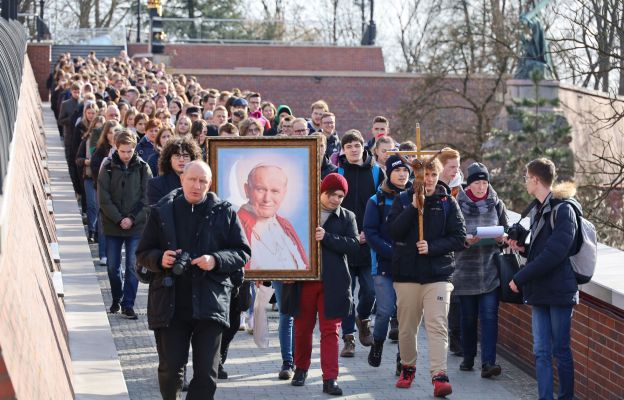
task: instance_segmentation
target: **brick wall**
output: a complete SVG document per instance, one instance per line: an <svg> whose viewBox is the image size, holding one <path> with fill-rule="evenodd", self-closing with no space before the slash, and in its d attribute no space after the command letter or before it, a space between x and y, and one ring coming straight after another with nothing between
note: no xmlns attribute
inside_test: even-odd
<svg viewBox="0 0 624 400"><path fill-rule="evenodd" d="M331 71L372 71L383 72L385 67L381 47L345 47L266 45L240 45L230 44L226 45L216 44L172 44L165 46L165 55L171 56L168 67L175 68L198 68L221 69L249 68L271 70ZM128 44L128 52L130 56L146 53L148 49L146 44Z"/></svg>
<svg viewBox="0 0 624 400"><path fill-rule="evenodd" d="M57 242L54 229L54 222L46 207L46 196L44 185L49 179L41 161L45 151L40 103L36 84L30 64L26 58L8 174L4 183L4 193L0 218L0 322L0 399L73 399L74 395L71 382L72 372L65 325L63 304L59 300L52 285L51 272L57 268L50 254L49 242Z"/></svg>
<svg viewBox="0 0 624 400"><path fill-rule="evenodd" d="M51 54L51 43L29 43L27 49L27 53L31 63L32 68L34 72L37 83L39 95L42 101L48 101L49 92L45 84L50 72Z"/></svg>
<svg viewBox="0 0 624 400"><path fill-rule="evenodd" d="M605 304L590 296L582 293L581 302L574 310L572 329L572 346L575 369L575 392L578 399L599 400L624 400L624 311ZM531 308L527 306L501 304L499 315L499 345L507 355L514 357L518 362L533 370L534 366L534 358L532 349L531 318Z"/></svg>

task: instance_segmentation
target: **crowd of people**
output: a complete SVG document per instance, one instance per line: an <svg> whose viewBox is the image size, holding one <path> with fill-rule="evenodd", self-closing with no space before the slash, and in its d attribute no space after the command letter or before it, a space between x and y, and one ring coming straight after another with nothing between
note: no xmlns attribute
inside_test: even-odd
<svg viewBox="0 0 624 400"><path fill-rule="evenodd" d="M134 308L139 279L149 282L147 321L154 332L159 356L158 378L163 399L177 399L184 386L190 344L193 348L193 377L188 386L187 399L209 399L215 394L218 379L228 379L224 368L230 343L241 326L253 329L252 308L248 293L255 287L244 279L244 268L253 253L245 230L232 206L209 191L213 175L207 163L207 143L213 136L319 136L321 158L320 221L314 236L321 246L321 281L272 282L280 315L279 334L282 362L277 377L303 387L310 367L314 327L319 319L323 392L340 396L338 358L354 356L358 343L368 348L368 364L379 368L386 341L398 342L396 357L396 388L410 388L416 375L417 337L421 324L427 333L430 379L436 398L453 393L446 367L448 350L462 358L461 371L472 371L480 341L480 368L483 379L501 375L496 356L498 329L499 287L507 285L514 291L524 288L525 302L532 305L540 399L553 398L551 355L557 356L561 400L573 398L573 367L570 346L571 311L579 296L569 261L576 233L573 207L560 207L554 228L547 222L556 168L546 159L535 160L527 166L527 191L537 199L530 229L537 243L517 243L501 235L491 240L476 237L476 227L509 226L505 204L495 193L487 166L475 161L462 174L460 153L448 146L423 164L423 197L415 184L414 155L401 156L391 151L415 151L414 143L394 140L387 117L372 117L370 140L354 128L338 134L336 117L324 100L313 101L304 118L289 106L265 100L260 93L235 89L228 91L202 87L195 77L167 74L165 66L146 59L131 59L123 52L116 58L98 60L94 53L85 58L61 55L49 80L52 108L57 118L71 180L83 213L89 242L98 244L100 264L107 266L112 295L111 313L137 320ZM492 257L507 247L528 257L527 264L511 282L501 282ZM550 236L558 238L556 249L549 248ZM125 247L125 269L121 266Z"/></svg>

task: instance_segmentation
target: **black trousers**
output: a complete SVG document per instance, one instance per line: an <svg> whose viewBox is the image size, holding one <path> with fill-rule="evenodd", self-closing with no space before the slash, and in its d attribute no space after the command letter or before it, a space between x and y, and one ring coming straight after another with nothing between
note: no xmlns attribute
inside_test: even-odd
<svg viewBox="0 0 624 400"><path fill-rule="evenodd" d="M183 369L188 360L189 352L189 345L193 344L193 368L194 374L190 383L186 400L208 400L213 399L216 389L217 374L220 355L221 336L224 328L221 324L211 320L181 320L174 317L169 327L159 328L154 331L159 359L158 375L160 389L163 400L176 400L180 398L183 381Z"/></svg>
<svg viewBox="0 0 624 400"><path fill-rule="evenodd" d="M238 331L240 327L240 320L241 312L239 302L239 296L237 295L232 297L231 297L229 318L230 322L230 327L224 330L221 341L221 347L220 351L221 357L221 364L223 365L226 361L229 348L231 342Z"/></svg>

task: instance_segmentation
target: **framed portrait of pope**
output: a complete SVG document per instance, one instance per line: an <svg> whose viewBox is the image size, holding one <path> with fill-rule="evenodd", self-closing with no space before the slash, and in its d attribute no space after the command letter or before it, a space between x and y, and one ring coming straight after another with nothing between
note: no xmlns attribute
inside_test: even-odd
<svg viewBox="0 0 624 400"><path fill-rule="evenodd" d="M316 137L291 138L285 137L224 137L210 139L208 145L208 158L213 173L212 190L222 199L232 204L251 247L251 259L245 267L246 280L320 280L319 246L314 237L315 228L319 225L318 193L320 181L318 141Z"/></svg>

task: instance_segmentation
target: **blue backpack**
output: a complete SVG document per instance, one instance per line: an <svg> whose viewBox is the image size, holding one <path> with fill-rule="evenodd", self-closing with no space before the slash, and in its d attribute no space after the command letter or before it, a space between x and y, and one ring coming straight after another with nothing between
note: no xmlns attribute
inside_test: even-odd
<svg viewBox="0 0 624 400"><path fill-rule="evenodd" d="M372 168L373 179L375 188L375 193L378 189L380 184L380 179L381 169L378 164L374 164ZM338 167L337 171L336 172L341 175L344 176L345 171L343 167Z"/></svg>

